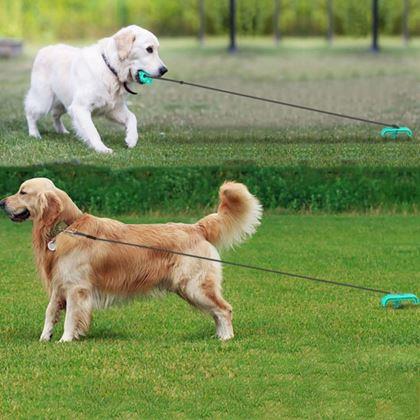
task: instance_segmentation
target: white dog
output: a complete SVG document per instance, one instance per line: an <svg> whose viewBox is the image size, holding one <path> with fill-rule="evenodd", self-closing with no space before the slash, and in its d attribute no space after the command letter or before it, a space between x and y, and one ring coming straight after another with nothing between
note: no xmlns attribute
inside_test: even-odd
<svg viewBox="0 0 420 420"><path fill-rule="evenodd" d="M142 70L155 77L159 77L166 73L167 69L158 54L159 43L155 35L145 29L132 25L122 29L111 37L102 39L94 45L82 49L64 45L47 46L39 51L34 62L31 78L31 86L25 100L25 111L30 135L37 138L41 137L37 127L37 120L51 111L55 129L59 133L68 133L61 120L61 116L66 112L71 116L75 130L82 139L97 152L110 153L113 151L104 145L92 120L92 113L103 114L114 121L125 126L126 132L125 142L130 149L135 146L138 139L136 116L127 108L126 101L127 92L132 93L126 84L137 80L138 71Z"/></svg>

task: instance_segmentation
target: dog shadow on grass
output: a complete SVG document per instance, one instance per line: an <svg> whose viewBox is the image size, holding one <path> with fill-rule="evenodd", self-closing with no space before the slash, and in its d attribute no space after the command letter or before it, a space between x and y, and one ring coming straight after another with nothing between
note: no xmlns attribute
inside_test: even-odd
<svg viewBox="0 0 420 420"><path fill-rule="evenodd" d="M138 341L152 343L171 341L173 343L189 343L193 344L204 343L218 343L222 344L241 341L241 337L236 335L234 339L227 342L220 341L215 335L212 329L203 328L187 333L174 333L170 338L163 336L149 335L144 332L135 331L131 332L119 331L114 331L100 328L102 329L93 329L85 336L73 341L74 343L87 342L127 342ZM22 330L14 333L14 339L22 343L35 342L39 341L40 334L36 334L32 331ZM62 332L58 332L53 335L48 343L58 343Z"/></svg>
<svg viewBox="0 0 420 420"><path fill-rule="evenodd" d="M100 329L92 329L86 336L82 338L83 341L90 340L95 340L102 341L106 340L115 341L129 341L133 340L136 336L134 334L130 334L126 332L120 331L116 331Z"/></svg>
<svg viewBox="0 0 420 420"><path fill-rule="evenodd" d="M149 334L146 332L137 330L129 332L130 331L114 331L102 328L96 328L91 330L86 337L82 338L82 340L108 341L140 341L152 343L161 342L193 343L208 342L219 342L219 339L216 337L212 328L207 328L203 327L187 333L180 331L173 331L157 335L154 333Z"/></svg>
<svg viewBox="0 0 420 420"><path fill-rule="evenodd" d="M140 329L127 331L109 329L101 327L94 327L89 332L86 337L83 337L82 340L96 340L101 341L105 340L120 341L131 341L136 340L152 342L159 341L168 341L166 340L174 341L195 342L206 341L210 339L215 339L214 331L210 328L206 329L206 328L197 329L196 331L187 333L180 331L167 331L157 334L154 332L149 333Z"/></svg>

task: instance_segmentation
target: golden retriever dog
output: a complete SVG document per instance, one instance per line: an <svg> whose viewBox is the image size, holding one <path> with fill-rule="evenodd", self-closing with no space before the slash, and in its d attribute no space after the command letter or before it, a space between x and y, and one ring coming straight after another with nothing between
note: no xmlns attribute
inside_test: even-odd
<svg viewBox="0 0 420 420"><path fill-rule="evenodd" d="M25 112L30 136L37 138L41 137L37 127L37 120L51 111L55 130L59 133L68 133L61 119L62 114L68 112L78 135L88 146L101 153L112 153L111 149L105 146L92 120L92 114L104 115L110 119L124 126L126 130L125 143L130 149L137 144L138 136L136 116L126 106L126 97L128 92L133 93L126 84L137 80L138 71L142 70L157 78L166 73L167 69L158 54L159 43L155 35L148 31L135 25L131 25L122 29L112 36L99 40L96 44L83 48L77 48L62 44L45 47L38 52L33 65L31 77L31 84L25 100Z"/></svg>
<svg viewBox="0 0 420 420"><path fill-rule="evenodd" d="M234 336L232 324L232 307L221 295L222 269L220 263L159 251L109 243L72 235L67 232L77 231L98 237L138 244L216 259L220 258L218 250L238 244L254 233L262 215L262 208L258 200L250 193L245 185L233 182L227 182L221 186L219 193L220 202L216 213L208 215L194 224L169 223L165 224L126 224L106 218L99 218L81 211L65 192L57 188L50 179L34 178L23 183L17 193L4 199L0 203L12 221L19 222L29 219L33 221L33 245L38 269L49 297L44 326L40 340L49 341L61 311L66 310L62 342L72 341L87 333L90 323L93 309L106 307L119 300L149 293L155 289L174 292L195 307L210 314L214 318L217 338L228 341Z"/></svg>

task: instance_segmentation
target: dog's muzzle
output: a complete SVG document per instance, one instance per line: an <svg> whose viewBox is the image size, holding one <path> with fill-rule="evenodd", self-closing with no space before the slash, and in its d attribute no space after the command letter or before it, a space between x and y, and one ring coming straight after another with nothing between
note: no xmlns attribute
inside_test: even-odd
<svg viewBox="0 0 420 420"><path fill-rule="evenodd" d="M12 222L22 222L26 220L30 217L30 213L28 209L25 208L24 210L19 213L14 213L9 210L6 205L6 200L1 200L0 203L0 208L4 210L7 214Z"/></svg>

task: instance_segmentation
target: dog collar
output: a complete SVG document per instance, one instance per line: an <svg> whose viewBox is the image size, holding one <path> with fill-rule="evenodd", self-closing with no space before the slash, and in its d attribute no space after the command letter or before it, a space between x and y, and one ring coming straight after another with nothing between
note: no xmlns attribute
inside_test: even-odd
<svg viewBox="0 0 420 420"><path fill-rule="evenodd" d="M101 55L106 65L111 72L115 75L119 82L119 80L118 74L114 67L110 64L104 53L101 54ZM127 82L123 82L123 85L126 91L131 94L136 95L138 93L133 91L128 87Z"/></svg>
<svg viewBox="0 0 420 420"><path fill-rule="evenodd" d="M47 246L50 251L55 251L56 249L56 237L62 232L68 228L68 225L63 221L59 221L61 222L56 223L51 230L49 235L52 239L48 242Z"/></svg>

